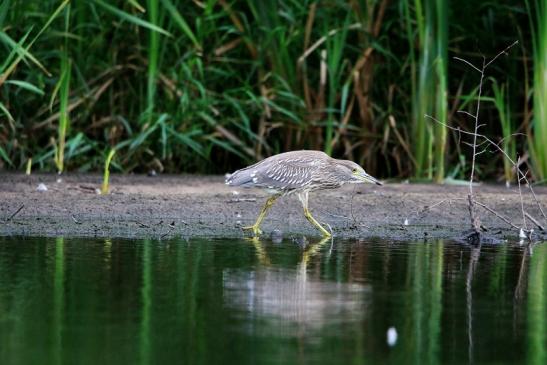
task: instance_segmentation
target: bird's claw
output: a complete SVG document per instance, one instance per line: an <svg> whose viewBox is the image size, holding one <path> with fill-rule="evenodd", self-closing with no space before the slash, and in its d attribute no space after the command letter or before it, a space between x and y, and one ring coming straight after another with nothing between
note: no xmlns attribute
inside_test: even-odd
<svg viewBox="0 0 547 365"><path fill-rule="evenodd" d="M258 236L262 234L263 233L256 224L251 226L245 226L241 228L245 231L252 231L254 236Z"/></svg>

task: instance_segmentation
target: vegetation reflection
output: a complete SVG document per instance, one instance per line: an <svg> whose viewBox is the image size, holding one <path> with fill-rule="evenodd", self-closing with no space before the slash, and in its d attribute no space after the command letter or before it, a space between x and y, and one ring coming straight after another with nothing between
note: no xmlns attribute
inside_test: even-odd
<svg viewBox="0 0 547 365"><path fill-rule="evenodd" d="M223 363L228 359L235 363L280 362L355 363L451 363L482 362L543 364L546 360L546 309L547 246L543 242L533 246L505 245L476 247L440 241L427 242L344 241L327 239L310 242L300 239L278 243L267 240L197 240L145 241L58 239L16 239L0 238L0 363L155 363L176 361L186 363ZM399 335L391 344L385 339L389 327Z"/></svg>

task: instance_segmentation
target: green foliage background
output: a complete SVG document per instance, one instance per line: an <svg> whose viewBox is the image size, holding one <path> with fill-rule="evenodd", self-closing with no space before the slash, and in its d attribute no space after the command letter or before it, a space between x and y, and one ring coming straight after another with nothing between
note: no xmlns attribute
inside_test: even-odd
<svg viewBox="0 0 547 365"><path fill-rule="evenodd" d="M30 1L4 0L0 2L0 52L3 63L0 69L0 160L3 168L23 170L31 157L33 170L100 171L111 147L118 151L112 163L117 171L144 171L223 173L278 152L299 149L317 149L361 163L370 173L383 177L412 177L429 179L464 178L469 171L469 150L459 135L422 118L424 113L432 114L454 126L470 130L472 121L456 110L474 110L478 74L464 64L453 60L456 55L480 66L483 56L492 57L517 39L520 43L489 69L481 118L484 128L480 131L501 142L508 153L522 155L538 181L546 177L544 132L547 128L547 115L533 105L541 104L547 88L545 67L546 7L542 1L331 0L327 1L295 0L258 1L199 0L143 0L113 1L100 0ZM484 153L479 160L478 173L481 178L512 180L511 166L504 163L500 155Z"/></svg>

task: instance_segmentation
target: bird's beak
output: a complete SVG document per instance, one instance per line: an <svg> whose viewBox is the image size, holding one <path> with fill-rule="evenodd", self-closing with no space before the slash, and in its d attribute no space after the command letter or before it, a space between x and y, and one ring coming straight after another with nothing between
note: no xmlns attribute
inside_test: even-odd
<svg viewBox="0 0 547 365"><path fill-rule="evenodd" d="M380 181L363 171L364 172L360 172L358 171L354 173L354 176L360 180L367 183L370 183L378 185L384 185Z"/></svg>

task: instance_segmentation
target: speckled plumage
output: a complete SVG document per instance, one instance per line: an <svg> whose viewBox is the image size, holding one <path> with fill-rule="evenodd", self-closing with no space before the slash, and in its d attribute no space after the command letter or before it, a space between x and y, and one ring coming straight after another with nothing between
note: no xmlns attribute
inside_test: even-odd
<svg viewBox="0 0 547 365"><path fill-rule="evenodd" d="M369 175L357 164L351 161L334 159L320 151L301 150L283 153L269 157L255 164L237 171L227 177L226 184L232 186L263 188L274 195L265 204L255 224L243 229L252 229L256 236L260 231L259 226L269 208L278 196L297 193L304 209L304 214L309 221L321 230L324 235L331 235L311 215L308 208L308 192L316 190L337 188L347 183L357 183L368 182L382 185L379 181Z"/></svg>
<svg viewBox="0 0 547 365"><path fill-rule="evenodd" d="M238 170L226 179L227 184L233 186L252 187L263 188L285 194L300 190L313 191L311 190L337 188L345 183L360 182L351 178L351 169L361 167L350 161L333 159L321 151L302 150L283 153L272 156L248 167Z"/></svg>

